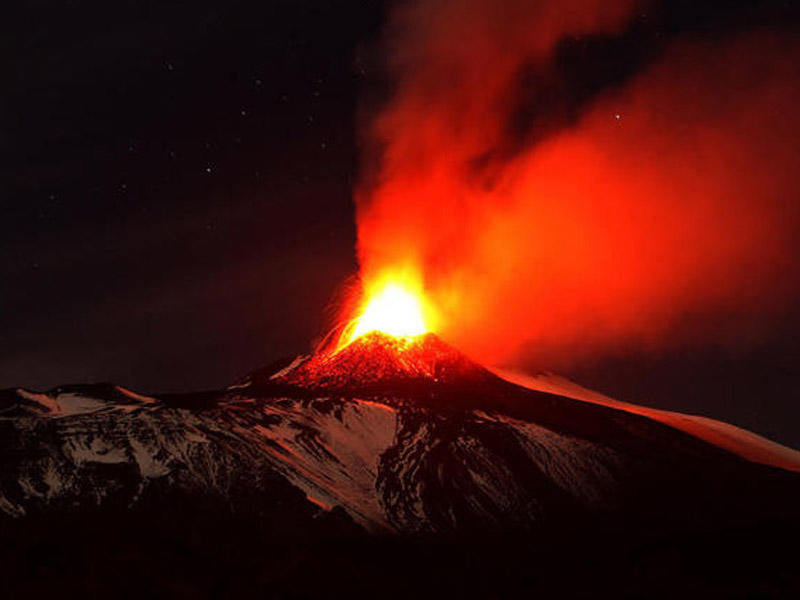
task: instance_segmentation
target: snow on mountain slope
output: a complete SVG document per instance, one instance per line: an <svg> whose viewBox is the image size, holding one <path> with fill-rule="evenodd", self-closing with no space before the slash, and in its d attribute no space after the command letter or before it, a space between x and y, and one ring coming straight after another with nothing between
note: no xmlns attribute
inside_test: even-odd
<svg viewBox="0 0 800 600"><path fill-rule="evenodd" d="M305 493L310 500L324 507L343 506L355 521L370 531L383 531L391 529L375 492L375 485L380 457L393 443L398 422L397 412L387 405L363 400L337 400L322 398L300 401L291 399L257 400L244 397L222 403L211 415L220 423L230 427L230 431L260 448L271 465Z"/></svg>
<svg viewBox="0 0 800 600"><path fill-rule="evenodd" d="M0 416L26 412L57 417L68 416L88 413L100 410L135 410L158 402L153 398L143 396L121 387L108 384L85 386L64 386L46 393L33 392L20 388L16 389L16 401L9 400L7 404L0 407ZM98 400L97 396L101 396L104 400Z"/></svg>
<svg viewBox="0 0 800 600"><path fill-rule="evenodd" d="M341 506L358 523L370 531L422 532L455 530L468 524L497 528L514 526L529 527L547 513L540 496L554 493L590 509L612 504L615 492L614 473L625 464L625 457L599 445L560 435L528 423L478 412L443 419L432 411L404 402L383 402L358 398L254 399L243 396L222 403L212 412L217 422L230 424L230 431L261 446L273 467L303 491L309 499L324 507ZM529 472L539 469L543 473L532 487Z"/></svg>
<svg viewBox="0 0 800 600"><path fill-rule="evenodd" d="M306 356L255 372L226 390L159 398L143 396L112 385L68 386L42 393L23 390L0 390L0 512L15 518L47 511L134 506L171 496L199 504L215 497L231 511L252 510L259 515L286 515L313 524L316 515L340 508L359 526L370 532L423 533L467 531L528 531L544 524L573 523L600 515L652 523L669 519L702 522L725 515L792 510L800 493L798 476L746 462L712 439L673 424L680 415L657 419L647 411L597 400L559 381L541 379L525 388L503 380L430 335L406 343L371 334L334 356Z"/></svg>
<svg viewBox="0 0 800 600"><path fill-rule="evenodd" d="M616 478L627 461L625 457L601 445L558 434L536 425L478 411L466 413L457 418L442 420L423 410L407 408L401 412L401 422L396 443L382 458L377 487L389 520L400 531L450 531L462 529L517 530L529 529L564 510L606 510L617 503L620 482Z"/></svg>
<svg viewBox="0 0 800 600"><path fill-rule="evenodd" d="M556 394L585 402L589 402L648 417L722 448L753 462L773 466L800 473L800 452L736 426L707 417L656 409L618 401L561 377L547 373L532 375L493 367L492 372L509 382L534 390Z"/></svg>
<svg viewBox="0 0 800 600"><path fill-rule="evenodd" d="M243 485L252 491L266 488L282 491L275 480L279 478L261 454L202 414L183 409L172 408L153 398L138 395L115 386L93 385L61 388L45 393L34 393L23 390L7 390L0 393L0 511L13 517L45 511L107 506L134 506L150 493L213 494L228 500L233 490Z"/></svg>

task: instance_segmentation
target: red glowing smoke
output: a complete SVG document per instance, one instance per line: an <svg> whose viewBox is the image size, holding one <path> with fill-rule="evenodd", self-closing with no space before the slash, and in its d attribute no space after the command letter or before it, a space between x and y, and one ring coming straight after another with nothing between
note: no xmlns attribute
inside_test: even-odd
<svg viewBox="0 0 800 600"><path fill-rule="evenodd" d="M559 39L591 33L612 35L626 26L635 3L579 0L541 2L442 0L408 4L396 12L390 28L391 68L397 88L371 122L366 137L378 158L357 194L359 257L365 282L395 268L418 270L428 298L439 312L436 328L445 338L487 362L506 361L523 350L545 356L598 352L629 341L656 344L712 335L711 318L726 329L775 313L792 289L793 254L800 196L799 115L798 40L765 33L708 41L677 40L623 87L614 86L584 105L575 119L552 130L537 122L543 133L509 151L509 123L522 100L521 73L548 78Z"/></svg>

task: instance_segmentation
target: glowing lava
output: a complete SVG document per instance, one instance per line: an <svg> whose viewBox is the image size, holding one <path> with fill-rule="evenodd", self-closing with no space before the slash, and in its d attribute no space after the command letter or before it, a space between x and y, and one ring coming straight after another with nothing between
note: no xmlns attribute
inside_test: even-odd
<svg viewBox="0 0 800 600"><path fill-rule="evenodd" d="M430 331L429 322L430 311L427 307L420 287L411 279L395 277L386 277L376 284L368 288L359 315L346 326L341 337L337 350L342 348L366 333L376 331L400 338L414 337Z"/></svg>

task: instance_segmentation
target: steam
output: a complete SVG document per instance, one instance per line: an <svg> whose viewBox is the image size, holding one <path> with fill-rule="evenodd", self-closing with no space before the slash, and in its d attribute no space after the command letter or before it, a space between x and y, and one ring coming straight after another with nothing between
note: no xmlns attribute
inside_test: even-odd
<svg viewBox="0 0 800 600"><path fill-rule="evenodd" d="M427 296L438 309L437 329L445 338L487 362L508 361L524 353L548 360L605 352L621 344L663 345L728 336L778 313L793 294L796 277L794 253L800 195L799 114L800 78L795 66L800 46L798 39L765 32L708 41L676 40L644 69L566 112L536 110L530 99L556 78L557 45L566 38L588 34L613 36L626 28L636 7L633 2L484 0L468 2L440 0L405 4L395 12L389 29L390 67L395 90L370 122L365 135L373 167L366 172L357 194L359 255L364 281L379 278L386 269L413 269L421 275Z"/></svg>

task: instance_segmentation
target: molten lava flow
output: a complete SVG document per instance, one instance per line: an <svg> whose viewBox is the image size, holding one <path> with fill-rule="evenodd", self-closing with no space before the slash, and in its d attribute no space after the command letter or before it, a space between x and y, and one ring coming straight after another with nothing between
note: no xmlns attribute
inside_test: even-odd
<svg viewBox="0 0 800 600"><path fill-rule="evenodd" d="M421 288L415 278L407 276L399 276L395 273L384 277L365 287L364 299L358 315L345 328L338 344L337 351L348 345L356 339L370 332L379 332L398 338L408 338L421 335L430 331L428 324L430 318L431 310L427 307Z"/></svg>

